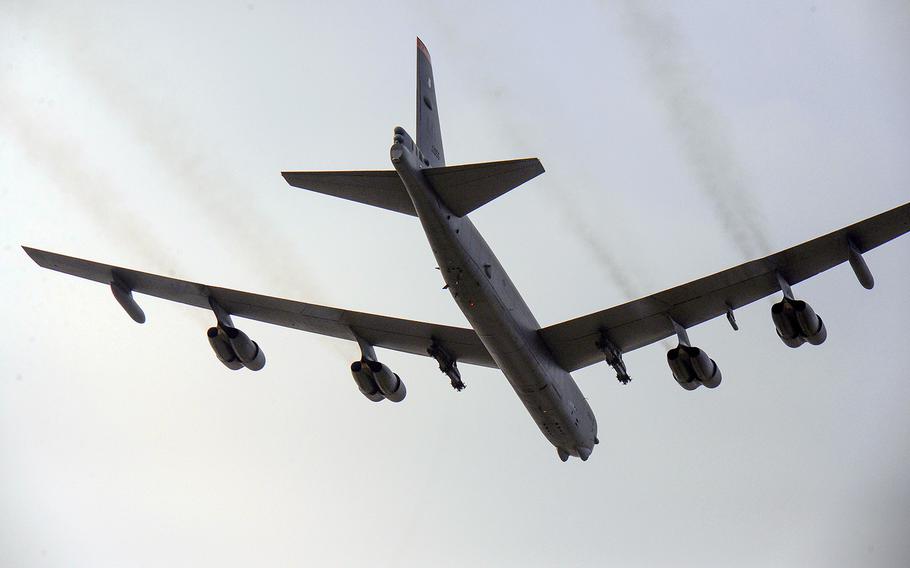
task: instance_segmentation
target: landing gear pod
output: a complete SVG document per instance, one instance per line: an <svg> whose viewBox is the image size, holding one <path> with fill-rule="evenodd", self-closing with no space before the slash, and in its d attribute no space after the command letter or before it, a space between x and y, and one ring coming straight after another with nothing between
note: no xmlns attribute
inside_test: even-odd
<svg viewBox="0 0 910 568"><path fill-rule="evenodd" d="M133 297L131 289L125 286L116 280L110 283L111 290L116 300L131 318L136 322L141 324L146 321L146 317L143 311Z"/></svg>
<svg viewBox="0 0 910 568"><path fill-rule="evenodd" d="M858 280L863 287L871 290L874 286L874 278L859 249L852 239L848 239L848 261Z"/></svg>
<svg viewBox="0 0 910 568"><path fill-rule="evenodd" d="M261 370L265 364L265 357L263 352L259 347L257 343L253 341L244 333L238 329L233 327L221 328L226 336L229 343L237 357L246 368L255 371Z"/></svg>
<svg viewBox="0 0 910 568"><path fill-rule="evenodd" d="M207 336L210 344L217 358L228 368L232 370L238 370L243 367L243 364L237 356L230 344L227 337L221 329L217 327L212 327L207 330Z"/></svg>

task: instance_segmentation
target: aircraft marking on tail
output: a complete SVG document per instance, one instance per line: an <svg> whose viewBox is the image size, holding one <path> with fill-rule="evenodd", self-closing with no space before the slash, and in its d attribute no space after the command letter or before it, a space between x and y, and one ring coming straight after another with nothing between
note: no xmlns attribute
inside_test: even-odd
<svg viewBox="0 0 910 568"><path fill-rule="evenodd" d="M435 88L435 84L430 55L426 47L418 36L417 41L417 99L416 103L417 113L417 124L416 135L417 145L423 153L429 160L429 165L435 167L445 166L445 161Z"/></svg>

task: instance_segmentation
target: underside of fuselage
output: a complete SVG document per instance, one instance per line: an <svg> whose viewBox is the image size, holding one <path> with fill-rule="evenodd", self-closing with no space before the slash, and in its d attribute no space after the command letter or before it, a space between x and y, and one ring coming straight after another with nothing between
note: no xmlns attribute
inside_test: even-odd
<svg viewBox="0 0 910 568"><path fill-rule="evenodd" d="M596 421L589 405L571 376L556 364L538 333L539 324L483 238L468 218L455 216L439 197L422 171L427 165L418 147L404 129L397 127L390 152L391 160L409 194L438 264L447 289L472 326L546 438L558 449L561 458L571 455L587 460L596 442Z"/></svg>

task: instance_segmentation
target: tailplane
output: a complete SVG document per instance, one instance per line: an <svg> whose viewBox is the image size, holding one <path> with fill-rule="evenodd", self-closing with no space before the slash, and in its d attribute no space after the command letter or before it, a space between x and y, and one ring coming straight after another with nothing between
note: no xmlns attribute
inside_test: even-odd
<svg viewBox="0 0 910 568"><path fill-rule="evenodd" d="M462 217L544 172L544 168L537 158L522 159L451 166L425 169L424 174L437 195L453 214Z"/></svg>
<svg viewBox="0 0 910 568"><path fill-rule="evenodd" d="M436 194L452 213L460 217L465 215L542 173L545 169L536 157L513 160L427 168L423 172ZM414 216L416 212L409 196L396 171L381 171L281 172L290 185L312 191Z"/></svg>

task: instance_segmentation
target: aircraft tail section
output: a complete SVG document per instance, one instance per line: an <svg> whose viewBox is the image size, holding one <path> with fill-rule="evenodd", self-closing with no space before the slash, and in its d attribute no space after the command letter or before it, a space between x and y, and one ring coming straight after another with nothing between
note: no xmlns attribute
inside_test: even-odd
<svg viewBox="0 0 910 568"><path fill-rule="evenodd" d="M434 80L430 55L426 47L418 36L417 41L417 107L416 117L417 121L416 142L422 153L428 159L430 167L438 167L445 166L445 162L436 96L436 85Z"/></svg>
<svg viewBox="0 0 910 568"><path fill-rule="evenodd" d="M421 162L423 176L437 196L453 214L462 217L542 173L544 169L538 159L531 158L450 166L445 165L433 75L429 52L421 40L417 37L417 130L416 143L401 126L395 128L395 141L415 152ZM363 171L281 172L285 179L292 186L413 216L417 213L406 188L395 170Z"/></svg>
<svg viewBox="0 0 910 568"><path fill-rule="evenodd" d="M412 202L397 173L393 170L387 171L334 171L312 172L282 172L283 177L292 186L327 195L361 203L409 215L416 216Z"/></svg>
<svg viewBox="0 0 910 568"><path fill-rule="evenodd" d="M436 194L452 213L460 217L469 213L542 173L544 169L537 157L512 160L427 168L422 171ZM283 177L292 186L409 215L417 216L410 198L396 171L382 171L282 172Z"/></svg>
<svg viewBox="0 0 910 568"><path fill-rule="evenodd" d="M422 171L437 195L453 214L462 217L544 172L544 168L537 158L528 158L512 160L469 164L445 167L429 168Z"/></svg>

